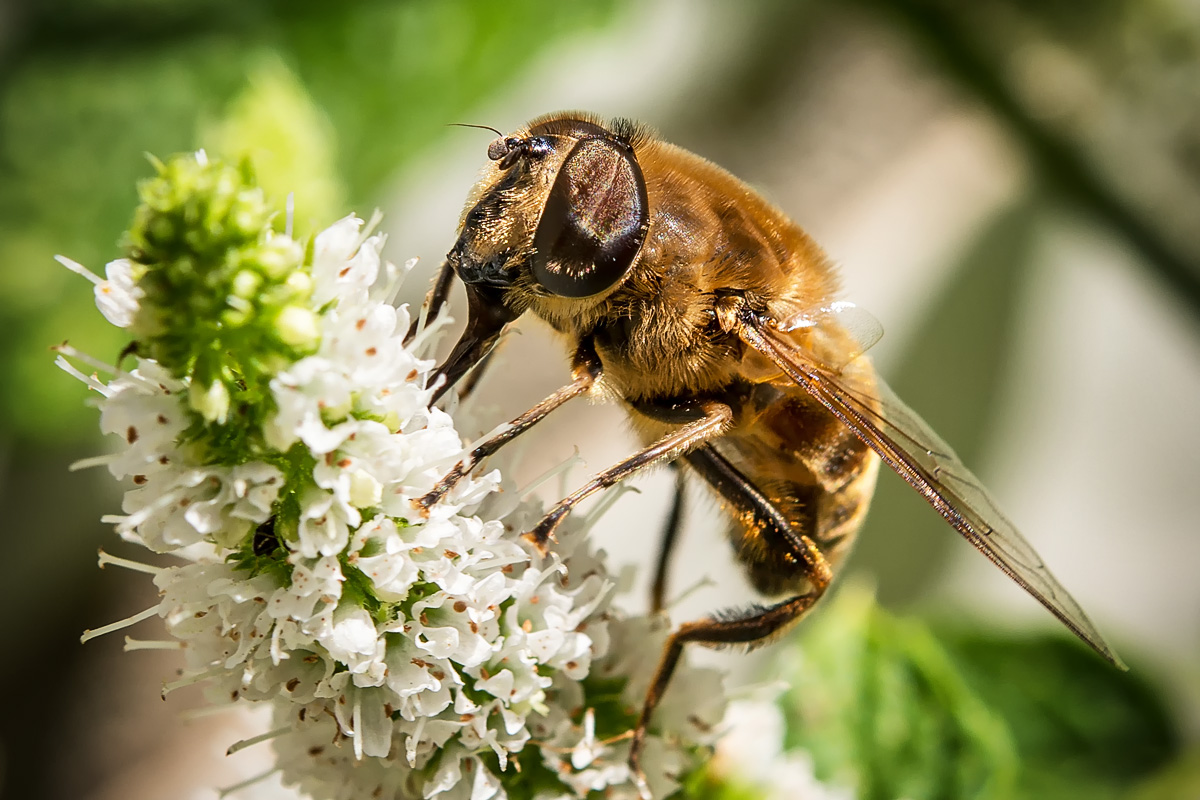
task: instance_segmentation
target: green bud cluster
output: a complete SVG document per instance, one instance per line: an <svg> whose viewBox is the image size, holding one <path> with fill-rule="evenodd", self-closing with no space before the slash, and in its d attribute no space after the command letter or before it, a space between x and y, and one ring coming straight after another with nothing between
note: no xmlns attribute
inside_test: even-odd
<svg viewBox="0 0 1200 800"><path fill-rule="evenodd" d="M132 326L137 354L154 359L176 376L190 380L189 404L207 423L227 424L240 399L256 403L269 399L269 377L297 359L315 351L320 338L318 317L308 303L312 294L311 253L294 240L271 230L275 214L245 163L240 167L194 155L181 155L156 165L157 175L139 184L140 203L127 236L127 249L142 295Z"/></svg>

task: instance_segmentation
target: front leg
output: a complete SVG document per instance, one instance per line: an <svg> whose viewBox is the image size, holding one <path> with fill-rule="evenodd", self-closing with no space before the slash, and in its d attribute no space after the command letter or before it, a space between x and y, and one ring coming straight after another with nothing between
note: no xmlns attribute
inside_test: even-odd
<svg viewBox="0 0 1200 800"><path fill-rule="evenodd" d="M524 534L523 538L533 543L542 555L546 555L549 541L554 540L554 533L563 520L578 503L595 493L609 487L643 469L663 461L671 461L724 432L734 419L730 405L712 400L695 400L688 404L691 414L698 418L661 438L653 444L596 476L581 488L560 502L547 514L533 531ZM672 409L677 413L681 411L680 404L676 403Z"/></svg>
<svg viewBox="0 0 1200 800"><path fill-rule="evenodd" d="M476 446L464 460L459 462L428 494L412 501L412 506L424 516L428 516L430 508L438 502L467 474L486 458L546 417L551 412L570 400L587 392L601 376L603 371L602 365L590 340L586 339L581 342L574 355L572 369L573 381L555 392L526 412L512 420L508 427L495 436Z"/></svg>

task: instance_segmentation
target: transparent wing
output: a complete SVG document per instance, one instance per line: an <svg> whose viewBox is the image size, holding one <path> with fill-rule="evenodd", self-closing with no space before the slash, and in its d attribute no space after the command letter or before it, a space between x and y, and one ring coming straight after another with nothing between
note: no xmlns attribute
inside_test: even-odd
<svg viewBox="0 0 1200 800"><path fill-rule="evenodd" d="M823 338L830 332L835 332L837 341L836 356L831 363L822 362L832 369L838 369L872 348L883 336L884 330L880 322L866 310L850 302L836 301L817 308L790 310L783 318L770 321L770 327L784 333L800 333L814 337ZM809 345L814 351L821 349L821 344Z"/></svg>
<svg viewBox="0 0 1200 800"><path fill-rule="evenodd" d="M1051 573L1031 545L999 509L995 501L953 451L924 421L876 378L872 386L862 386L810 358L773 324L748 312L741 317L741 339L771 360L789 377L847 425L973 545L1103 657L1121 668L1125 667L1078 604Z"/></svg>

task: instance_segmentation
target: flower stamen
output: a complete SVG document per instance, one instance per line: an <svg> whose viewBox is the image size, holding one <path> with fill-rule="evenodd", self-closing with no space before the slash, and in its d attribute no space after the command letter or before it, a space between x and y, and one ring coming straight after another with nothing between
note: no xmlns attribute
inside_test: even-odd
<svg viewBox="0 0 1200 800"><path fill-rule="evenodd" d="M110 564L134 571L148 574L156 576L163 572L163 568L158 567L140 562L114 556L101 549L98 554L98 564L101 569Z"/></svg>
<svg viewBox="0 0 1200 800"><path fill-rule="evenodd" d="M158 606L153 606L134 615L98 628L85 630L80 639L80 643L85 643L97 637L129 627L157 615L159 610Z"/></svg>
<svg viewBox="0 0 1200 800"><path fill-rule="evenodd" d="M259 735L241 740L233 744L228 747L225 754L229 756L233 755L238 752L252 746L288 733L294 729L289 725L277 728Z"/></svg>
<svg viewBox="0 0 1200 800"><path fill-rule="evenodd" d="M139 640L126 636L124 642L124 651L129 652L141 650L182 650L184 646L183 642L176 640Z"/></svg>

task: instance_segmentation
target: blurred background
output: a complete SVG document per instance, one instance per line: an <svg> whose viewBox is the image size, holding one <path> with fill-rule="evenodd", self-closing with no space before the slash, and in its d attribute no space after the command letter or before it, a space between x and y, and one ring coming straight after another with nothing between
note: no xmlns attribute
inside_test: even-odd
<svg viewBox="0 0 1200 800"><path fill-rule="evenodd" d="M1200 448L1200 6L1187 0L976 0L546 1L0 0L0 488L5 556L0 561L0 668L8 722L0 740L0 790L5 798L203 798L254 773L253 759L221 755L253 722L187 713L195 696L157 696L175 668L171 653L122 653L119 635L79 645L79 632L140 611L154 601L149 581L95 568L96 548L134 556L98 518L118 508L119 488L101 471L67 472L68 463L104 449L82 387L53 367L49 345L66 340L110 361L125 343L94 309L89 285L51 260L60 252L96 269L119 254L147 158L200 147L231 157L250 154L270 192L296 192L299 229L311 231L350 211L383 210L392 261L420 256L405 299L418 301L454 237L462 201L485 159L489 133L445 126L460 121L510 130L542 112L569 107L637 118L751 183L808 230L843 269L845 297L872 311L888 332L872 353L896 390L960 451L1131 666L1137 698L1124 734L1148 749L1136 768L1079 797L1200 797L1200 534L1196 514ZM901 480L886 474L848 570L872 584L883 607L953 629L990 630L995 637L1057 634L1053 619L955 535ZM676 622L749 599L707 500L695 491L672 581ZM475 406L482 431L521 411L567 380L566 353L535 324L524 322L482 385ZM579 449L593 472L633 450L619 408L585 405L561 411L533 435L517 473L524 484ZM594 531L618 563L642 565L626 605L644 608L648 547L670 500L672 479L666 472L640 479ZM721 654L719 663L746 675L748 661Z"/></svg>

